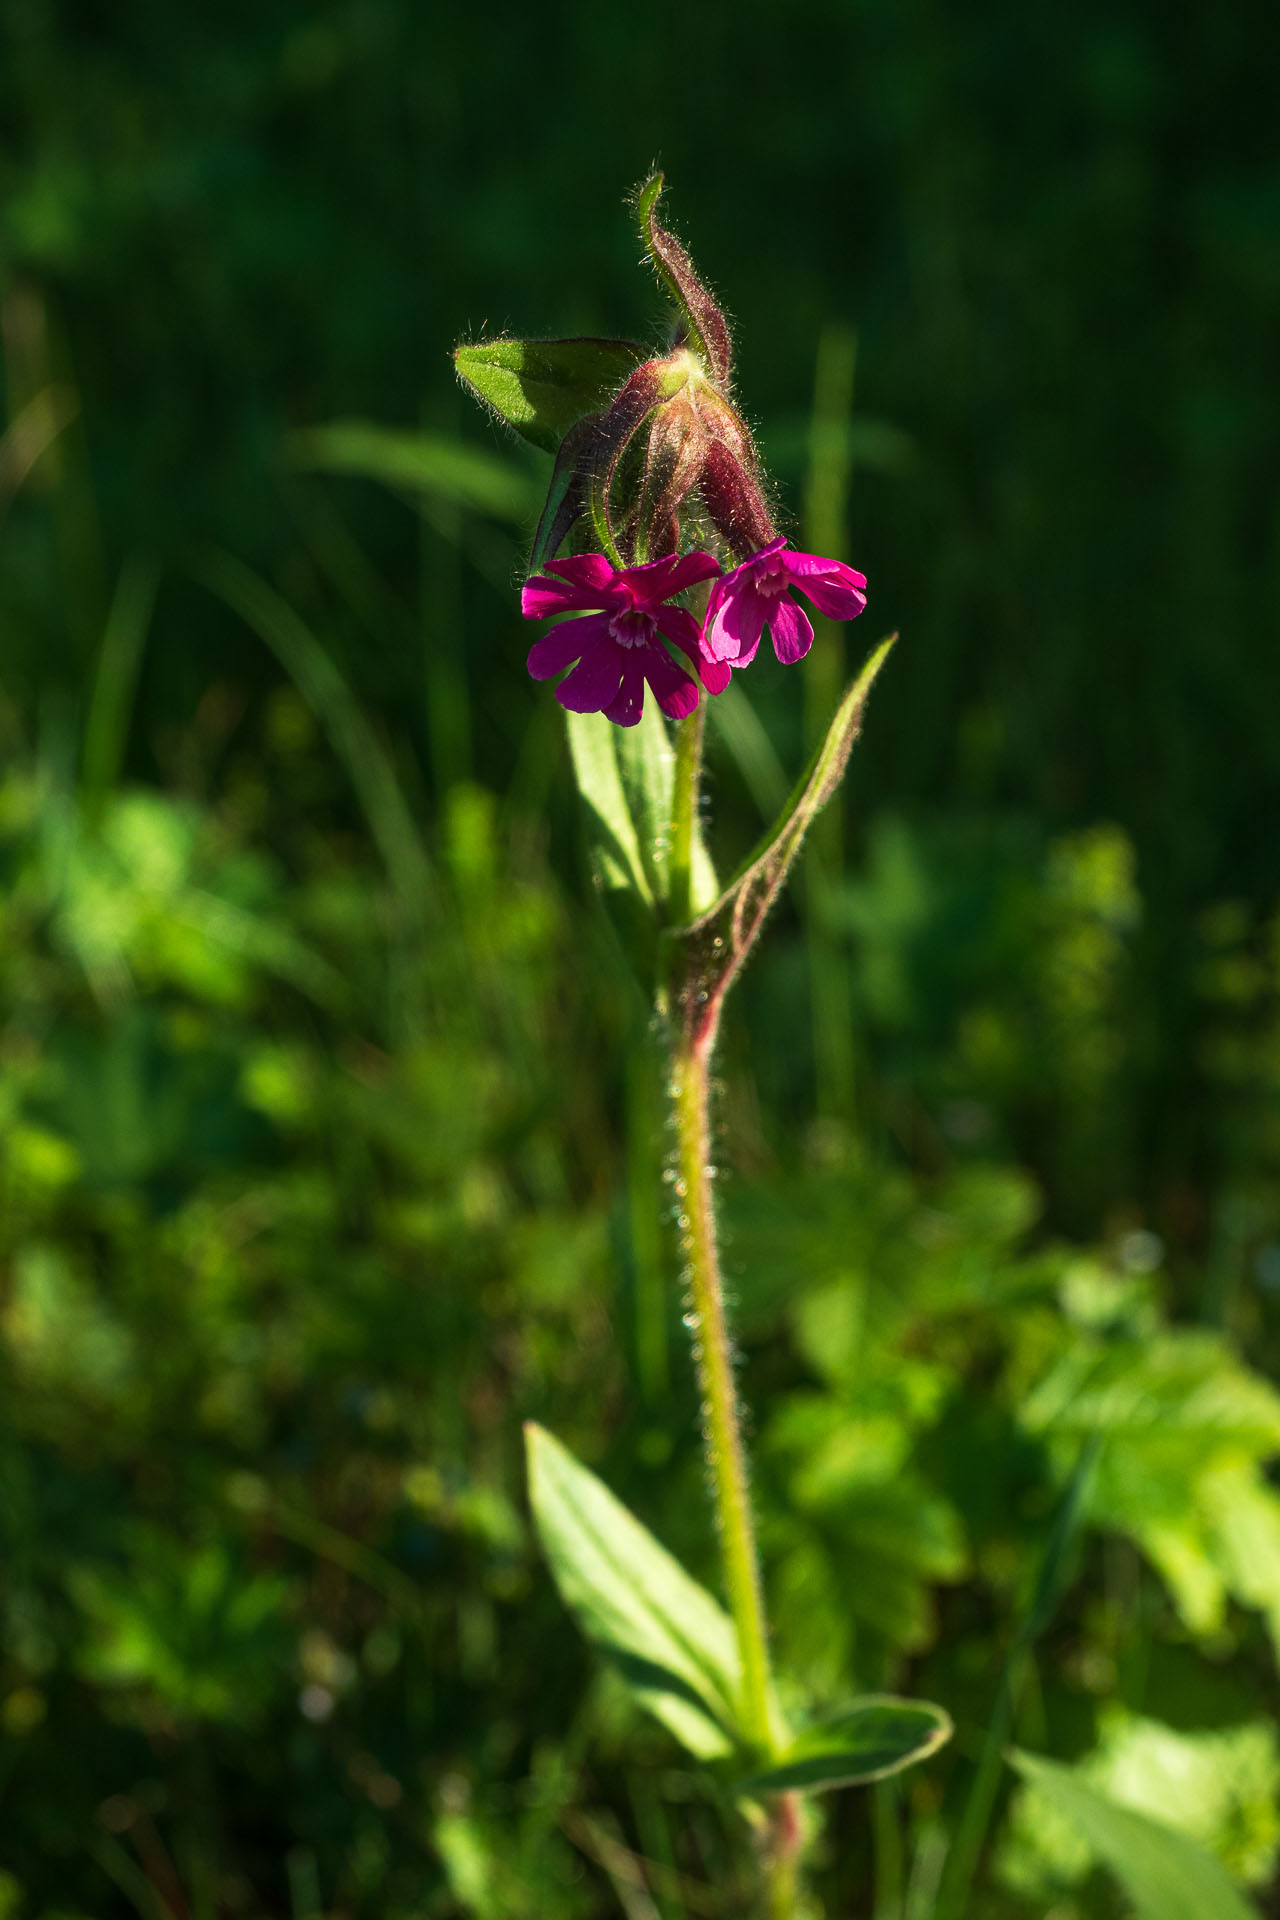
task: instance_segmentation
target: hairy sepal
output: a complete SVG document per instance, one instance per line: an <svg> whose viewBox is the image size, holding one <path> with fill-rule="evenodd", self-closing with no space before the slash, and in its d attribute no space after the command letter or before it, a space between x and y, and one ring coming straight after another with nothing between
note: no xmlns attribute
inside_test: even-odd
<svg viewBox="0 0 1280 1920"><path fill-rule="evenodd" d="M638 193L636 203L642 237L656 271L675 300L687 342L699 354L713 383L727 391L731 373L731 343L726 317L697 274L686 250L656 219L656 207L664 189L664 176L660 171L649 178Z"/></svg>

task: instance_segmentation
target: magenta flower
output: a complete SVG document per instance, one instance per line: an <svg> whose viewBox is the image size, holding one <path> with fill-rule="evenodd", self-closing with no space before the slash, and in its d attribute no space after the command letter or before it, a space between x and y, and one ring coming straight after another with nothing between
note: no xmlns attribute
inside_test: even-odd
<svg viewBox="0 0 1280 1920"><path fill-rule="evenodd" d="M786 550L786 538L778 537L714 584L701 639L703 683L712 694L722 691L729 681L732 668L746 667L754 657L765 627L769 626L776 656L787 665L806 655L813 641L812 623L788 590L796 588L826 617L846 622L866 608L865 576L842 562Z"/></svg>
<svg viewBox="0 0 1280 1920"><path fill-rule="evenodd" d="M543 618L566 612L582 612L584 617L563 621L531 646L527 669L536 680L544 680L577 661L555 692L560 703L574 713L601 712L621 726L635 725L641 717L646 680L664 713L672 717L686 716L698 706L698 681L675 661L662 642L665 636L699 667L699 625L686 610L666 603L682 590L719 574L719 562L708 552L698 551L618 570L601 553L549 561L546 574L533 575L524 585L521 609L526 618Z"/></svg>

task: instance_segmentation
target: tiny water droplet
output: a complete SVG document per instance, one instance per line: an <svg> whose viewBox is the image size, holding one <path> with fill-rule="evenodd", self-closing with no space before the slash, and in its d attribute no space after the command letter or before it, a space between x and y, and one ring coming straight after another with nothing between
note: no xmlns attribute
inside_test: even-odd
<svg viewBox="0 0 1280 1920"><path fill-rule="evenodd" d="M688 1194L687 1182L681 1177L674 1177L673 1173L673 1178L674 1190L677 1196L682 1199Z"/></svg>
<svg viewBox="0 0 1280 1920"><path fill-rule="evenodd" d="M685 1313L682 1317L683 1325L690 1331L696 1331L700 1326L700 1317L697 1312L692 1310Z"/></svg>
<svg viewBox="0 0 1280 1920"><path fill-rule="evenodd" d="M678 1229L682 1232L687 1232L690 1225L690 1221L689 1216L682 1212L677 1215L676 1222Z"/></svg>
<svg viewBox="0 0 1280 1920"><path fill-rule="evenodd" d="M669 1166L663 1169L662 1177L663 1181L668 1184L674 1184L677 1178L676 1171L673 1167Z"/></svg>

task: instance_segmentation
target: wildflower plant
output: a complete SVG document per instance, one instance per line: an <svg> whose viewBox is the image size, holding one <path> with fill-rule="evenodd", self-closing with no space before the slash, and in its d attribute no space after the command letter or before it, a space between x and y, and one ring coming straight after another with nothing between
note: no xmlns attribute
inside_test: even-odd
<svg viewBox="0 0 1280 1920"><path fill-rule="evenodd" d="M777 530L757 449L733 396L730 328L684 249L656 217L664 179L655 173L636 196L641 238L674 310L666 352L615 339L486 340L457 347L454 361L465 384L512 429L555 456L548 495L533 542L521 610L545 628L529 648L528 670L538 682L556 677L601 892L657 1014L667 1050L684 1277L727 1612L554 1437L536 1426L527 1433L531 1502L541 1542L562 1596L583 1630L647 1708L732 1790L758 1841L762 1911L778 1917L804 1911L802 1860L812 1828L806 1797L897 1772L935 1752L952 1731L941 1707L888 1696L794 1703L796 1688L775 1686L713 1207L711 1068L725 996L749 958L813 819L840 785L872 685L893 642L881 642L845 693L779 817L735 874L718 879L700 827L705 707L754 661L765 630L784 665L803 659L814 637L802 600L831 620L851 620L866 608L866 578L843 560L796 552Z"/></svg>

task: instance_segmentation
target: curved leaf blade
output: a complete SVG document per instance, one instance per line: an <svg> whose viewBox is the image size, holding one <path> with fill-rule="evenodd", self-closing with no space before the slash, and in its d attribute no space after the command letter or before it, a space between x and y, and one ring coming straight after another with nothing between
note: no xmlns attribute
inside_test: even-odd
<svg viewBox="0 0 1280 1920"><path fill-rule="evenodd" d="M864 1696L837 1715L802 1731L771 1768L740 1783L741 1791L754 1794L799 1790L810 1794L881 1779L927 1759L950 1738L954 1727L947 1712L934 1704L888 1696Z"/></svg>
<svg viewBox="0 0 1280 1920"><path fill-rule="evenodd" d="M698 1757L706 1759L728 1755L739 1742L740 1667L734 1626L719 1604L674 1559L597 1478L544 1429L531 1422L526 1428L530 1497L537 1534L561 1596L583 1631L646 1707Z"/></svg>

